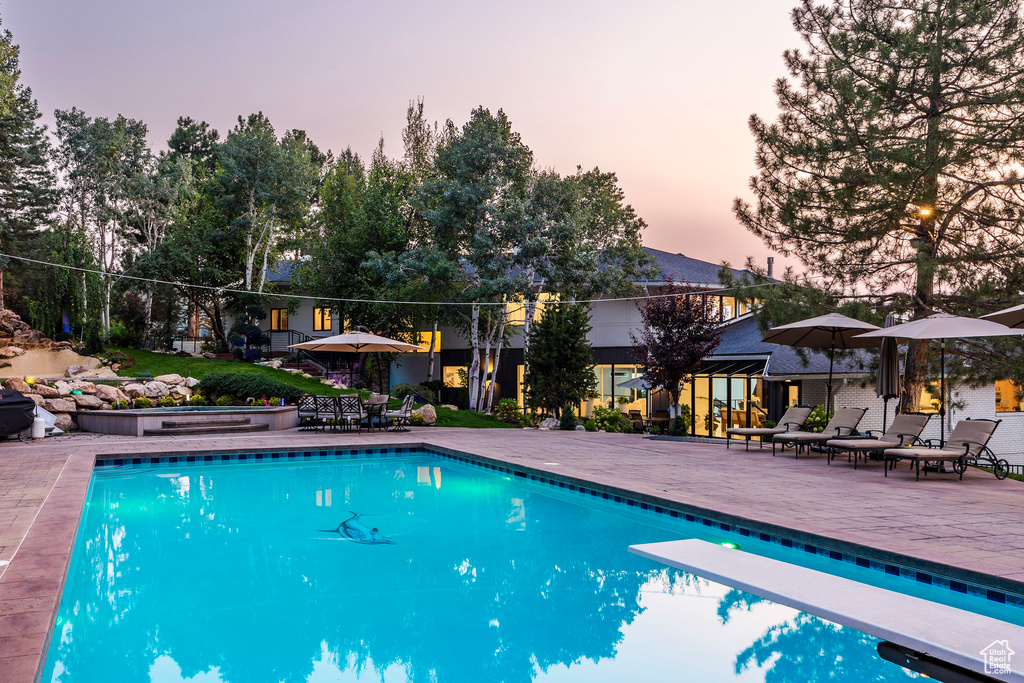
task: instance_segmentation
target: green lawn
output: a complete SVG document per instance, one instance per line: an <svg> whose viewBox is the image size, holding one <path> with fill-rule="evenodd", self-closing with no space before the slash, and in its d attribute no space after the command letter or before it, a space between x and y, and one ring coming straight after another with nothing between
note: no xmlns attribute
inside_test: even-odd
<svg viewBox="0 0 1024 683"><path fill-rule="evenodd" d="M448 408L436 407L437 417L436 426L443 427L497 428L518 428L518 426L499 421L493 415L468 411L455 411Z"/></svg>
<svg viewBox="0 0 1024 683"><path fill-rule="evenodd" d="M148 372L153 376L176 373L184 377L190 376L199 379L211 372L250 373L260 374L317 395L337 395L343 393L354 393L355 390L340 390L332 389L322 384L316 379L309 379L283 371L251 364L226 360L187 357L156 353L150 351L137 349L109 349L108 351L121 351L133 357L136 361L131 367L122 369L119 375L126 377L136 376L140 373Z"/></svg>

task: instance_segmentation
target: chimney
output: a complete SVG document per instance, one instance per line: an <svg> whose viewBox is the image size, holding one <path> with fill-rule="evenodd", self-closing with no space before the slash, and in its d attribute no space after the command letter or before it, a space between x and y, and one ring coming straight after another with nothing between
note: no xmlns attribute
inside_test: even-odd
<svg viewBox="0 0 1024 683"><path fill-rule="evenodd" d="M767 278L773 278L773 273L774 257L769 255L767 258Z"/></svg>

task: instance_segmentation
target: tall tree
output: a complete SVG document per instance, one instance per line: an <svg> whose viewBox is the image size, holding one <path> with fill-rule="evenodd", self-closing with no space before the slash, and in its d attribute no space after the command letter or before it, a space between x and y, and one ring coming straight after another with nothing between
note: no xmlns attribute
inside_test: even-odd
<svg viewBox="0 0 1024 683"><path fill-rule="evenodd" d="M678 406L682 383L691 381L703 358L713 353L720 343L720 333L716 310L712 308L705 296L694 294L688 288L675 284L670 277L663 288L639 307L643 326L638 332L630 331L635 362L642 369L644 378L652 388L664 388L671 396L673 412Z"/></svg>
<svg viewBox="0 0 1024 683"><path fill-rule="evenodd" d="M222 170L219 176L224 188L224 195L234 216L234 228L245 236L244 285L246 290L264 291L267 265L278 257L281 240L304 219L309 206L312 185L315 181L315 173L305 141L294 137L279 141L271 123L261 112L245 118L240 117L220 149L219 163ZM257 276L257 269L262 264Z"/></svg>
<svg viewBox="0 0 1024 683"><path fill-rule="evenodd" d="M40 230L48 226L56 207L56 190L53 177L48 165L51 150L44 126L39 125L40 111L30 88L19 82L20 74L17 46L13 45L10 33L6 31L0 39L0 252L16 255L24 253L38 236ZM0 308L4 308L4 274L9 265L8 259L0 257Z"/></svg>
<svg viewBox="0 0 1024 683"><path fill-rule="evenodd" d="M526 355L529 369L524 376L526 402L529 407L548 411L556 417L561 417L561 411L579 404L596 385L596 377L593 372L594 362L587 336L591 329L588 311L581 305L559 303L545 306L540 319L530 330L530 342Z"/></svg>
<svg viewBox="0 0 1024 683"><path fill-rule="evenodd" d="M790 79L780 79L775 86L780 115L773 124L751 115L750 127L756 141L758 174L750 180L755 203L737 199L733 207L739 220L773 249L798 256L813 273L822 275L845 293L877 292L880 305L907 309L918 319L936 310L952 311L991 303L959 297L960 287L981 281L998 284L1002 299L1016 298L1024 289L1019 262L1024 252L1024 181L1019 170L1024 158L1024 40L1019 0L836 0L827 4L804 0L791 16L807 48L784 53ZM904 406L916 410L926 375L926 343L912 343L907 355Z"/></svg>
<svg viewBox="0 0 1024 683"><path fill-rule="evenodd" d="M101 117L93 119L75 108L55 113L58 144L56 154L57 166L64 182L64 201L68 220L89 237L102 275L103 287L101 291L100 322L104 333L109 332L111 293L121 274L125 251L130 245L126 239L127 225L138 198L139 178L144 174L152 156L146 141L147 127L143 122L119 116L113 120Z"/></svg>

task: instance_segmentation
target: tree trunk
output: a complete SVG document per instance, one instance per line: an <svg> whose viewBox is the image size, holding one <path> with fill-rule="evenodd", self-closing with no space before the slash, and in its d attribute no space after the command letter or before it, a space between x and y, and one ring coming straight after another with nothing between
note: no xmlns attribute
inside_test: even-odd
<svg viewBox="0 0 1024 683"><path fill-rule="evenodd" d="M427 381L434 381L435 356L436 341L438 329L438 322L435 320L432 327L432 333L428 353L428 366Z"/></svg>
<svg viewBox="0 0 1024 683"><path fill-rule="evenodd" d="M3 269L0 269L0 310L3 310L5 307L4 301L3 278Z"/></svg>
<svg viewBox="0 0 1024 683"><path fill-rule="evenodd" d="M154 286L152 282L147 284L146 295L146 301L144 311L144 341L149 341L151 336L152 320L152 306L154 294Z"/></svg>
<svg viewBox="0 0 1024 683"><path fill-rule="evenodd" d="M491 360L491 346L494 335L494 330L490 320L487 321L485 343L483 358L483 367L481 373L480 384L477 403L472 409L478 412L484 412L483 408L485 402L487 391L487 379L492 367Z"/></svg>
<svg viewBox="0 0 1024 683"><path fill-rule="evenodd" d="M495 381L498 372L500 361L500 357L503 347L506 318L506 314L505 309L502 309L497 343L491 376L491 383L487 394L487 398L484 412L491 412L493 401Z"/></svg>
<svg viewBox="0 0 1024 683"><path fill-rule="evenodd" d="M480 367L480 352L479 325L480 309L479 305L474 304L472 308L471 331L471 337L472 357L469 375L469 400L470 410L474 410L477 403L479 389Z"/></svg>

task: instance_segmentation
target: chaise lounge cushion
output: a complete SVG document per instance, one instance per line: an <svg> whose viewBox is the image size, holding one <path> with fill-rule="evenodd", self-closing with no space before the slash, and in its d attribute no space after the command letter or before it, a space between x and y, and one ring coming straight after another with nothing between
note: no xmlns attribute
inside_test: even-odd
<svg viewBox="0 0 1024 683"><path fill-rule="evenodd" d="M757 436L768 437L785 432L790 429L794 430L800 426L802 426L811 412L811 408L804 406L794 406L789 408L780 420L776 427L748 428L731 428L726 430L728 435L747 436Z"/></svg>
<svg viewBox="0 0 1024 683"><path fill-rule="evenodd" d="M776 434L773 438L774 442L805 443L825 442L838 436L844 436L854 433L867 409L857 408L845 408L836 410L832 418L821 433L799 431Z"/></svg>
<svg viewBox="0 0 1024 683"><path fill-rule="evenodd" d="M899 447L903 444L912 444L920 435L927 424L930 416L925 414L911 413L897 415L885 433L877 438L867 439L832 439L826 442L827 446L838 450L861 451L875 451Z"/></svg>
<svg viewBox="0 0 1024 683"><path fill-rule="evenodd" d="M893 448L884 451L885 455L890 457L906 459L941 460L956 460L962 457L976 457L987 444L999 423L989 420L964 420L958 422L943 448L935 449L923 447Z"/></svg>

